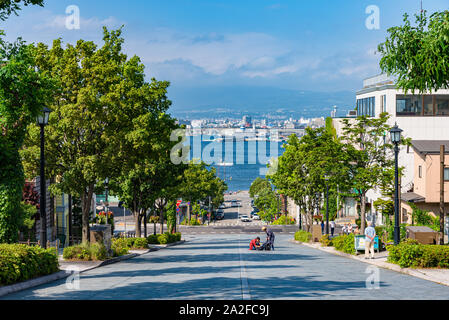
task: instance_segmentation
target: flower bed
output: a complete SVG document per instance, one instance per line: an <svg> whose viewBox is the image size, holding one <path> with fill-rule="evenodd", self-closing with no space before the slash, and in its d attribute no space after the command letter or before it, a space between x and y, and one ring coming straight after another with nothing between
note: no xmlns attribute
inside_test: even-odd
<svg viewBox="0 0 449 320"><path fill-rule="evenodd" d="M28 280L40 276L51 274L59 271L58 258L57 254L53 248L43 249L37 246L31 246L20 244L0 244L0 285L7 285L22 281Z"/></svg>

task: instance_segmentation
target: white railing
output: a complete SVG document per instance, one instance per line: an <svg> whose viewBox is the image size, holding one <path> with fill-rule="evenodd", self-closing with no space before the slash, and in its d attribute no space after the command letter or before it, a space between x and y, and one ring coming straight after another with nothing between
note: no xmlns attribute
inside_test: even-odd
<svg viewBox="0 0 449 320"><path fill-rule="evenodd" d="M393 78L395 77L389 76L386 74L381 74L376 76L368 78L363 81L363 86L366 87L372 87L372 86L384 84L389 83L394 83L395 79Z"/></svg>

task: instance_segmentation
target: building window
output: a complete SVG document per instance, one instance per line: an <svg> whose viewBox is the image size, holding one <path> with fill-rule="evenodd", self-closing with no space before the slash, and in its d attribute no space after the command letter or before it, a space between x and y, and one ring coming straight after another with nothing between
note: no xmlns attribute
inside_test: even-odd
<svg viewBox="0 0 449 320"><path fill-rule="evenodd" d="M356 103L357 107L358 116L367 116L374 117L375 115L375 97L369 97L371 98L358 99Z"/></svg>
<svg viewBox="0 0 449 320"><path fill-rule="evenodd" d="M429 115L433 116L434 114L434 96L430 95L425 95L423 98L423 103L424 115Z"/></svg>
<svg viewBox="0 0 449 320"><path fill-rule="evenodd" d="M402 217L401 221L402 220L401 222L403 223L407 223L408 219L408 214L406 209L404 208L402 208Z"/></svg>
<svg viewBox="0 0 449 320"><path fill-rule="evenodd" d="M386 95L382 95L381 98L380 103L381 101L380 112L383 113L387 112L386 109Z"/></svg>
<svg viewBox="0 0 449 320"><path fill-rule="evenodd" d="M419 178L422 178L422 167L421 164L418 168Z"/></svg>
<svg viewBox="0 0 449 320"><path fill-rule="evenodd" d="M436 115L440 116L444 116L449 115L449 96L440 95L436 95L435 98L435 110Z"/></svg>
<svg viewBox="0 0 449 320"><path fill-rule="evenodd" d="M449 168L444 168L444 181L449 181Z"/></svg>
<svg viewBox="0 0 449 320"><path fill-rule="evenodd" d="M400 116L417 116L422 115L422 96L412 95L397 95L396 104L396 114Z"/></svg>

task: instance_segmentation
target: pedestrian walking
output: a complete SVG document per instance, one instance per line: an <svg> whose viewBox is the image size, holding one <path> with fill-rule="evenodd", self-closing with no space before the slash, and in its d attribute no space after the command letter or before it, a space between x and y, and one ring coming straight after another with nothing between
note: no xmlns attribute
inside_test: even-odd
<svg viewBox="0 0 449 320"><path fill-rule="evenodd" d="M332 238L334 235L335 227L336 225L334 220L333 219L330 223L331 234Z"/></svg>
<svg viewBox="0 0 449 320"><path fill-rule="evenodd" d="M347 232L348 230L348 234L351 234L353 230L352 224L350 222L348 225Z"/></svg>
<svg viewBox="0 0 449 320"><path fill-rule="evenodd" d="M376 234L375 230L372 226L372 222L368 222L368 226L365 230L365 259L369 259L369 253L371 259L374 259L374 242Z"/></svg>
<svg viewBox="0 0 449 320"><path fill-rule="evenodd" d="M321 226L322 234L324 234L324 229L325 225L323 219L321 222Z"/></svg>

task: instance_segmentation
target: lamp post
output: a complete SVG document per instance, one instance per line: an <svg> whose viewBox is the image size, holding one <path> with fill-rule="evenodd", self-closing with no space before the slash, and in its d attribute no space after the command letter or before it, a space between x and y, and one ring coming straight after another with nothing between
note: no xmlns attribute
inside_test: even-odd
<svg viewBox="0 0 449 320"><path fill-rule="evenodd" d="M329 176L330 175L326 174L324 176L326 187L326 235L329 235L329 188L328 184L329 180Z"/></svg>
<svg viewBox="0 0 449 320"><path fill-rule="evenodd" d="M109 180L107 177L104 182L105 188L105 211L106 217L105 224L108 225L108 203L108 186Z"/></svg>
<svg viewBox="0 0 449 320"><path fill-rule="evenodd" d="M46 190L45 167L45 157L44 150L45 144L44 127L48 124L49 116L51 110L45 107L44 107L41 114L37 118L37 123L40 127L40 137L41 141L40 150L40 216L41 222L40 239L41 247L46 249L47 237L46 211Z"/></svg>
<svg viewBox="0 0 449 320"><path fill-rule="evenodd" d="M394 245L398 245L400 241L400 237L399 214L399 188L398 184L399 179L398 170L398 164L399 144L401 140L401 134L402 130L396 125L390 130L391 140L395 145L394 149L395 155L395 203L394 207L395 209L394 214L395 214L394 237Z"/></svg>

